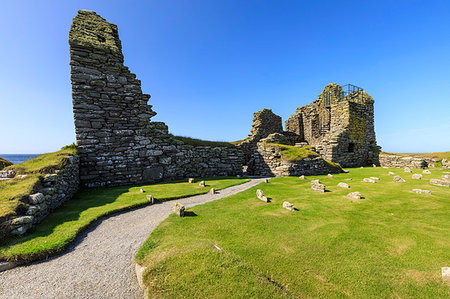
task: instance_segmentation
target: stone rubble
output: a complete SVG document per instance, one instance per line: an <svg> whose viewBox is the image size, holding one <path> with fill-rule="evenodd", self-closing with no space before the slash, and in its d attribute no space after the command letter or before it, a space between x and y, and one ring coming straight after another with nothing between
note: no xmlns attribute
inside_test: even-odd
<svg viewBox="0 0 450 299"><path fill-rule="evenodd" d="M406 182L405 180L398 175L395 175L393 179L395 183L396 182L402 182L400 183Z"/></svg>
<svg viewBox="0 0 450 299"><path fill-rule="evenodd" d="M283 208L291 211L295 211L295 209L294 205L286 201L284 201L282 207L283 205Z"/></svg>

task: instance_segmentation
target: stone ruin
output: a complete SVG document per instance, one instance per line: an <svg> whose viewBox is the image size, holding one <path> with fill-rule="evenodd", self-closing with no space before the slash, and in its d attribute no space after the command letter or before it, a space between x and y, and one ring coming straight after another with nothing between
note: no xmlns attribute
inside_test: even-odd
<svg viewBox="0 0 450 299"><path fill-rule="evenodd" d="M122 185L203 176L218 176L237 175L242 173L242 160L241 153L236 147L216 146L190 146L170 135L167 126L162 122L154 122L150 120L156 114L148 103L150 95L142 93L140 80L125 66L117 26L108 22L93 11L80 10L73 20L69 34L70 56L73 106L76 136L80 159L80 176L81 184L86 187L96 187L110 185Z"/></svg>
<svg viewBox="0 0 450 299"><path fill-rule="evenodd" d="M108 22L93 11L80 10L73 20L69 35L72 92L76 137L80 159L80 178L82 186L89 187L143 183L194 177L241 175L243 170L249 170L248 174L281 176L286 175L309 175L341 172L341 168L327 162L323 158L347 167L378 164L378 148L375 138L373 115L373 100L364 90L352 85L340 86L334 83L326 86L315 102L297 109L284 124L287 130L283 131L282 119L268 108L255 112L250 136L236 146L195 146L189 145L171 135L165 123L150 121L157 114L148 103L150 95L142 93L140 80L125 66L117 26ZM311 145L313 151L321 155L296 163L281 161L276 148L264 148L260 146L268 137L273 143L281 140L286 144L297 146Z"/></svg>
<svg viewBox="0 0 450 299"><path fill-rule="evenodd" d="M282 120L269 109L264 109L255 113L251 133L248 138L242 141L239 145L244 153L244 164L252 175L302 175L325 174L331 172L337 172L324 163L322 158L339 164L344 167L351 167L374 164L379 165L378 156L379 148L376 143L374 125L373 101L372 97L360 88L350 84L342 86L333 83L327 85L315 101L308 105L297 108L296 112L285 121L285 131L282 130ZM323 157L310 159L297 163L288 163L279 160L279 149L263 146L263 141L277 142L300 147L307 145L312 146L312 150L318 153Z"/></svg>

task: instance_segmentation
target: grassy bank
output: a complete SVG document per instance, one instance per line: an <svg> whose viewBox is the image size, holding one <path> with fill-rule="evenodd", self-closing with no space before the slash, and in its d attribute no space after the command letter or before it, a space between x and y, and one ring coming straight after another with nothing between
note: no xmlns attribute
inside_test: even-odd
<svg viewBox="0 0 450 299"><path fill-rule="evenodd" d="M76 149L74 145L64 147L59 151L40 155L37 157L19 164L10 165L4 169L7 170L13 170L18 174L26 175L26 177L22 178L17 177L13 179L5 181L0 181L0 220L4 220L19 213L27 208L27 204L22 199L33 191L43 175L54 172L56 170L61 168L67 161L69 157L76 154Z"/></svg>
<svg viewBox="0 0 450 299"><path fill-rule="evenodd" d="M112 213L142 206L147 204L146 195L150 194L160 201L206 193L212 188L218 190L248 181L248 179L226 178L216 178L206 181L208 187L199 187L198 183L190 184L184 181L132 187L120 187L97 189L88 189L80 191L75 197L58 208L41 223L34 228L26 235L15 239L5 246L0 247L0 259L21 262L38 260L62 252L75 240L76 236L86 228L91 223L101 217ZM140 193L140 188L145 189L145 193Z"/></svg>
<svg viewBox="0 0 450 299"><path fill-rule="evenodd" d="M439 178L443 171L435 170L421 180L412 180L411 175L399 169L366 168L351 169L349 174L309 177L305 181L295 177L271 179L269 184L263 184L233 196L192 208L197 217L179 218L172 216L167 219L154 231L136 256L136 262L148 267L144 274L144 281L150 292L150 297L208 297L223 298L232 296L259 298L289 297L308 298L339 298L343 297L362 298L444 298L449 296L449 287L441 280L441 267L448 266L450 259L450 188L429 185L429 178ZM311 179L318 179L327 186L329 192L321 193L310 190ZM257 199L255 193L259 187L273 201L268 204ZM284 200L294 204L300 210L291 212L281 208ZM407 183L395 183L388 171L392 171L406 179ZM364 198L360 200L349 199L345 195L354 191L360 191ZM364 177L377 176L381 180L375 184L361 182ZM433 191L432 195L411 193L414 187ZM338 182L347 182L352 188L346 189L337 187ZM422 170L412 170L417 174Z"/></svg>

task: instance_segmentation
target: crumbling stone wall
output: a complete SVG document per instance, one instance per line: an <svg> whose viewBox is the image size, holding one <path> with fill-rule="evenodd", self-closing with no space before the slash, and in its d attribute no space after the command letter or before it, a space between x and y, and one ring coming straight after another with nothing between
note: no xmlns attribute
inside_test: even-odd
<svg viewBox="0 0 450 299"><path fill-rule="evenodd" d="M5 239L14 235L21 235L35 225L43 221L49 214L66 201L72 198L79 188L79 156L76 155L68 157L61 163L61 168L49 174L45 174L37 183L33 188L33 193L24 196L22 200L27 206L26 210L17 211L17 215L0 220L0 239ZM11 180L18 180L22 179L19 175Z"/></svg>
<svg viewBox="0 0 450 299"><path fill-rule="evenodd" d="M82 185L90 187L131 184L143 182L154 182L159 180L183 178L187 176L211 176L240 174L242 170L242 156L237 148L204 146L192 147L174 139L168 132L167 126L160 122L151 122L151 118L156 114L147 103L151 96L142 92L140 80L123 64L123 56L117 26L108 22L94 12L81 10L73 20L69 35L72 93L77 143L80 157L80 176Z"/></svg>
<svg viewBox="0 0 450 299"><path fill-rule="evenodd" d="M344 167L352 167L364 165L378 164L378 155L379 147L377 146L374 128L374 119L373 100L368 94L363 91L359 91L352 95L351 100L338 101L338 95L342 93L342 88L338 85L333 83L326 86L316 101L308 105L297 108L296 112L286 121L286 130L293 133L297 134L312 146L313 146L327 159L340 164ZM327 94L326 102L324 95Z"/></svg>
<svg viewBox="0 0 450 299"><path fill-rule="evenodd" d="M427 161L423 158L421 158L409 156L393 155L380 153L379 156L379 160L380 166L385 167L395 167L402 168L406 167L413 168L425 168L429 166Z"/></svg>
<svg viewBox="0 0 450 299"><path fill-rule="evenodd" d="M243 151L243 164L247 165L252 155L257 143L262 139L273 133L283 133L282 122L282 118L279 116L273 113L271 109L263 109L254 113L251 131L248 137L244 141L239 144L239 148Z"/></svg>

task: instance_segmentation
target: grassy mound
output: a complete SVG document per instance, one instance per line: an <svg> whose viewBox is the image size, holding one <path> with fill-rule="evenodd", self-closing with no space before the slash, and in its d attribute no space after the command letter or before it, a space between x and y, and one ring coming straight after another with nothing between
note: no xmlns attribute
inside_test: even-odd
<svg viewBox="0 0 450 299"><path fill-rule="evenodd" d="M23 162L23 163L11 165L4 169L14 169L17 174L26 174L26 178L16 178L6 181L0 181L0 223L10 217L14 216L27 208L27 204L23 203L22 200L28 194L32 192L40 181L42 174L51 173L55 170L59 169L67 162L68 158L76 153L76 149L74 145L64 147L59 151L52 153L43 154L33 159Z"/></svg>
<svg viewBox="0 0 450 299"><path fill-rule="evenodd" d="M11 240L9 244L0 247L0 260L5 260L25 262L41 259L64 251L88 225L103 216L148 204L146 195L150 194L160 201L206 193L212 188L218 190L249 181L248 179L226 178L215 178L207 181L207 188L200 187L196 184L190 184L186 182L177 182L131 187L120 187L97 189L88 189L80 191L75 197L58 208L41 223L31 230L27 235ZM145 189L145 193L140 193L140 188Z"/></svg>
<svg viewBox="0 0 450 299"><path fill-rule="evenodd" d="M235 147L232 143L228 142L214 141L210 141L181 136L172 136L176 139L183 142L188 145L197 146L201 146L220 147L226 147L233 148Z"/></svg>
<svg viewBox="0 0 450 299"><path fill-rule="evenodd" d="M1 170L6 167L11 165L14 164L9 161L1 157L0 158L0 170Z"/></svg>
<svg viewBox="0 0 450 299"><path fill-rule="evenodd" d="M165 220L149 237L136 256L136 261L148 268L144 273L144 283L149 289L149 297L209 297L224 298L236 293L240 297L265 298L339 298L343 297L366 298L444 298L449 296L449 287L441 280L441 267L447 266L450 259L450 243L446 241L450 235L450 188L429 185L428 179L441 177L442 170L434 170L422 180L412 180L410 175L398 169L369 168L351 169L349 174L309 177L305 181L294 177L271 179L269 184L262 184L233 196L192 208L197 217L179 218L172 216ZM318 179L327 186L329 192L321 193L310 190L311 179ZM257 199L255 193L258 188L273 200L270 204ZM390 170L406 178L406 183L395 183L392 176L387 176ZM360 200L349 199L345 195L358 190L365 197ZM283 201L291 202L299 211L289 211L282 208ZM432 195L411 193L414 187L433 191ZM381 178L376 184L362 182L362 178L373 176ZM347 182L352 188L346 189L337 187L338 182Z"/></svg>

